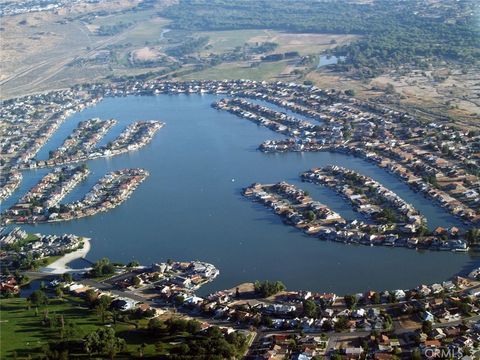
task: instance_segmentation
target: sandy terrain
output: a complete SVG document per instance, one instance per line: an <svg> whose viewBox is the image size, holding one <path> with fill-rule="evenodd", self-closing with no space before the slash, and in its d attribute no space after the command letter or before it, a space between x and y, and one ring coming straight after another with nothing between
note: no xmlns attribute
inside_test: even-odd
<svg viewBox="0 0 480 360"><path fill-rule="evenodd" d="M83 258L87 255L90 250L91 246L90 242L91 238L83 238L84 244L83 248L65 255L48 266L40 269L40 271L44 273L55 274L62 274L66 272L84 272L90 269L89 268L79 269L72 269L66 265L74 260Z"/></svg>
<svg viewBox="0 0 480 360"><path fill-rule="evenodd" d="M159 55L157 51L149 47L146 47L132 51L132 56L134 60L142 62L142 61L146 61L155 60L158 56Z"/></svg>

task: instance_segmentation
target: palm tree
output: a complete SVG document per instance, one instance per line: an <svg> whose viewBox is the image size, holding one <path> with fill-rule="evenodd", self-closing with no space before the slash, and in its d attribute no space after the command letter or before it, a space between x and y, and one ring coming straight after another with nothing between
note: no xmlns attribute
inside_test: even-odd
<svg viewBox="0 0 480 360"><path fill-rule="evenodd" d="M478 228L472 228L468 230L465 237L469 245L478 245L480 242L480 229Z"/></svg>
<svg viewBox="0 0 480 360"><path fill-rule="evenodd" d="M146 345L147 344L143 343L138 347L139 357L143 357L144 355L144 351L146 347Z"/></svg>
<svg viewBox="0 0 480 360"><path fill-rule="evenodd" d="M97 313L99 316L101 320L102 324L105 324L106 317L109 313L108 310L108 306L107 304L103 302L99 302L95 308Z"/></svg>
<svg viewBox="0 0 480 360"><path fill-rule="evenodd" d="M103 297L98 298L97 305L96 303L95 309L97 313L100 317L103 324L105 323L106 316L111 313L107 311L110 306L112 300L110 297L106 296L101 296Z"/></svg>

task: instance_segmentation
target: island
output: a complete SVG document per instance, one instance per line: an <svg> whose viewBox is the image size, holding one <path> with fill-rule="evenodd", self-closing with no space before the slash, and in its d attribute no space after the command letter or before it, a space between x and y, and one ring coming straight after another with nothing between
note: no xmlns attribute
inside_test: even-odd
<svg viewBox="0 0 480 360"><path fill-rule="evenodd" d="M90 151L106 134L117 122L115 119L106 120L102 120L98 118L80 122L77 127L58 149L50 152L49 159L53 160L57 163L62 162L73 162L88 158L88 154Z"/></svg>
<svg viewBox="0 0 480 360"><path fill-rule="evenodd" d="M113 119L108 120L92 119L81 123L57 150L50 152L48 160L31 160L34 162L28 164L27 168L39 168L63 165L70 163L76 163L93 159L118 155L131 151L137 150L146 145L152 140L156 132L165 125L159 121L140 121L131 123L117 138L100 147L94 147L117 122Z"/></svg>
<svg viewBox="0 0 480 360"><path fill-rule="evenodd" d="M469 250L468 241L459 236L459 230L454 227L448 230L430 232L425 226L424 220L415 209L406 203L394 193L367 177L362 177L353 171L334 166L323 169L317 169L301 174L304 180L319 183L328 183L332 186L338 186L338 191L349 197L358 210L370 215L374 220L373 224L357 220L347 221L338 214L325 205L312 199L305 191L285 182L274 184L261 184L255 183L244 189L243 194L273 210L275 214L281 216L285 223L320 239L333 241L348 244L358 244L372 246L388 246L460 252L465 252ZM358 183L363 185L356 190L371 186L371 193L368 199L361 194L357 194L346 184L351 177L355 179L363 179ZM322 174L332 174L338 175L333 180ZM352 187L355 182L351 181Z"/></svg>
<svg viewBox="0 0 480 360"><path fill-rule="evenodd" d="M6 224L13 223L33 223L65 221L94 215L100 212L105 212L118 206L130 197L140 183L144 181L149 175L148 171L139 168L125 169L114 171L107 174L97 182L87 194L80 200L69 203L62 203L58 205L61 200L80 181L85 179L89 172L85 165L75 167L66 167L57 169L47 175L16 204L6 211L2 218L2 222Z"/></svg>

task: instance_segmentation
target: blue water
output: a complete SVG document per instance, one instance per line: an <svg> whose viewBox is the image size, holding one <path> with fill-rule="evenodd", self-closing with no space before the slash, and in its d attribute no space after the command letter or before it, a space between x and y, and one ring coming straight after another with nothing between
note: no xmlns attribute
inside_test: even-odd
<svg viewBox="0 0 480 360"><path fill-rule="evenodd" d="M87 163L92 173L88 179L65 198L64 203L79 198L106 172L126 167L143 167L152 174L125 203L112 211L74 221L25 227L28 231L59 234L70 233L92 237L92 247L87 259L94 260L107 256L113 260L126 262L135 259L147 264L169 259L209 261L222 271L217 280L203 288L203 292L232 287L241 282L266 279L281 280L291 289L305 289L343 293L373 289L407 288L422 283L441 281L461 271L465 271L479 263L479 259L470 254L457 254L446 252L418 252L408 249L346 245L317 240L283 224L281 219L265 208L242 197L240 189L254 182L272 183L285 180L305 188L314 197L350 220L359 217L346 202L332 191L312 184L301 183L298 175L308 169L329 164L338 164L352 168L381 182L418 208L427 218L431 227L458 224L456 220L439 207L411 190L394 176L368 162L341 154L323 153L307 153L263 154L255 149L263 140L282 138L279 134L228 113L215 110L209 106L217 97L210 95L164 95L155 97L110 98L69 118L40 152L39 156L44 158L69 135L79 121L94 117L116 118L119 122L108 136L112 138L132 121L158 119L166 123L150 144L140 150L115 157L92 160ZM48 169L24 172L24 180L19 190L3 204L4 208L10 205L41 178Z"/></svg>
<svg viewBox="0 0 480 360"><path fill-rule="evenodd" d="M319 57L319 61L317 67L317 69L321 67L338 63L338 61L342 61L346 58L342 56L338 57L331 55L330 56L326 55L320 55Z"/></svg>

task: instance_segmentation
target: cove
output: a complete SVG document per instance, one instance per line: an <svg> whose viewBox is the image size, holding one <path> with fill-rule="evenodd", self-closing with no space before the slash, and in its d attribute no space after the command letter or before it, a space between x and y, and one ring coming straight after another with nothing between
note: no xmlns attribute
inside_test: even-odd
<svg viewBox="0 0 480 360"><path fill-rule="evenodd" d="M439 282L480 264L479 258L473 254L456 254L448 252L421 252L399 248L355 246L321 241L284 225L276 215L242 197L240 189L254 182L271 183L285 180L309 191L312 197L324 203L348 219L360 218L343 199L330 190L300 181L299 174L313 167L336 164L351 168L380 182L411 203L427 217L429 227L459 225L458 221L438 206L410 189L395 176L361 159L337 153L299 153L265 154L258 151L257 146L266 139L281 139L281 135L225 112L216 111L209 105L219 97L211 95L163 95L157 96L106 98L98 104L68 118L37 156L44 159L67 137L80 121L95 117L104 119L115 118L119 122L101 143L114 139L130 122L141 120L159 120L166 123L149 145L137 151L114 157L88 161L91 176L63 200L68 202L82 197L98 179L108 172L127 167L142 167L150 172L150 176L124 204L109 212L73 221L24 227L27 231L58 234L72 233L92 238L88 259L93 261L105 256L117 261L125 262L136 259L145 264L169 259L206 261L214 264L221 272L215 281L202 289L202 293L232 287L241 282L267 279L283 281L289 289L305 289L319 291L333 291L341 294L372 289L377 290L413 287L421 283ZM38 181L49 169L24 171L24 180L15 194L2 204L3 211Z"/></svg>

